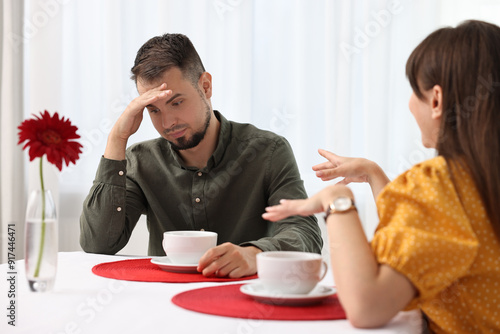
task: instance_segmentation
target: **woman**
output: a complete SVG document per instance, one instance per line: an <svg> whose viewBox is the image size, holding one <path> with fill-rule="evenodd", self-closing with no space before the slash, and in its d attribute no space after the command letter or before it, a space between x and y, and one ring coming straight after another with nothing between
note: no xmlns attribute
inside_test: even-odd
<svg viewBox="0 0 500 334"><path fill-rule="evenodd" d="M500 190L500 27L480 21L467 21L456 27L439 29L427 37L413 52L407 61L406 72L413 90L408 106L420 128L423 145L437 149L438 157L416 165L390 183L383 171L373 162L363 159L344 158L320 149L320 153L330 161L313 167L319 177L326 181L343 175L344 179L340 184L327 187L311 198L304 200L282 200L280 205L267 208L263 218L274 221L290 215L308 215L325 211L330 244L332 266L340 300L351 323L358 327L375 327L383 325L400 311L420 308L428 320L430 332L439 333L500 332ZM380 223L371 242L367 241L355 207L353 193L344 185L350 182L369 182L376 200Z"/></svg>

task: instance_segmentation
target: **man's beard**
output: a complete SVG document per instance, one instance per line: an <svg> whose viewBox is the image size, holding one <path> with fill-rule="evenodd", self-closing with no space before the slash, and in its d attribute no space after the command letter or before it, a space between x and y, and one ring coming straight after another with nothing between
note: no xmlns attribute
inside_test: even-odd
<svg viewBox="0 0 500 334"><path fill-rule="evenodd" d="M211 116L211 110L209 105L205 101L206 109L206 117L204 127L200 130L196 132L192 135L190 139L187 139L184 137L177 138L177 142L168 141L173 149L177 151L190 149L196 147L204 138L206 134L208 128L210 124Z"/></svg>

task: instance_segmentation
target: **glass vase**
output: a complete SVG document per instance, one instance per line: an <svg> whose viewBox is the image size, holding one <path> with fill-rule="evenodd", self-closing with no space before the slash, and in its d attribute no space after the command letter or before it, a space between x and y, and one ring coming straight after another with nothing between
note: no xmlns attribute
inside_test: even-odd
<svg viewBox="0 0 500 334"><path fill-rule="evenodd" d="M58 227L56 213L56 209L51 192L48 190L43 191L39 190L35 190L30 195L28 202L26 214L25 239L25 267L26 275L31 291L36 292L44 292L51 291L54 285L57 267L58 239Z"/></svg>

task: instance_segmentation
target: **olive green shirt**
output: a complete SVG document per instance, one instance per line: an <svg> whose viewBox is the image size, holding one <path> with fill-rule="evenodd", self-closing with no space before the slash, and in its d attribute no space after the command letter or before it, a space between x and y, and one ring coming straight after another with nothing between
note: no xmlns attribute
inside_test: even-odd
<svg viewBox="0 0 500 334"><path fill-rule="evenodd" d="M294 199L307 198L291 147L285 139L271 132L261 130L251 125L227 121L220 113L214 111L221 124L217 147L204 169L186 166L167 140L162 137L136 144L127 149L126 160L120 161L101 158L93 185L84 203L80 223L81 230L80 241L83 250L94 253L115 254L126 245L137 222L142 214L146 215L149 234L149 245L148 254L154 256L165 255L162 245L163 232L175 230L203 230L218 232L218 244L229 242L243 246L253 245L264 251L281 250L294 251L321 252L322 244L321 234L315 217L294 216L274 223L264 220L261 216L266 206L278 204L281 198Z"/></svg>

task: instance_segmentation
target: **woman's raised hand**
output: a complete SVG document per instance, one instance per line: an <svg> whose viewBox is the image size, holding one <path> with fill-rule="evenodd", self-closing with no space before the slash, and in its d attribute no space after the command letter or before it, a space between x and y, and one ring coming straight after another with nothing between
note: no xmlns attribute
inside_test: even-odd
<svg viewBox="0 0 500 334"><path fill-rule="evenodd" d="M373 162L369 160L361 158L354 158L342 157L328 151L321 149L317 150L321 156L325 157L329 161L313 166L312 169L316 172L316 176L320 178L324 181L328 181L340 177L344 178L338 183L343 184L347 184L353 182L369 182L369 174L370 166Z"/></svg>
<svg viewBox="0 0 500 334"><path fill-rule="evenodd" d="M321 149L317 150L321 156L325 157L329 161L313 166L312 169L316 172L316 176L320 178L324 181L328 181L340 177L344 178L337 184L342 184L346 185L352 182L366 182L370 184L374 196L375 198L390 180L379 166L375 162L362 158L354 158L342 157L328 151Z"/></svg>
<svg viewBox="0 0 500 334"><path fill-rule="evenodd" d="M287 217L296 215L305 216L309 216L318 213L324 212L333 199L341 195L353 197L351 190L346 186L336 184L338 185L331 185L323 189L311 197L306 199L290 200L282 199L278 205L267 207L265 213L261 216L265 219L271 221L277 221Z"/></svg>

